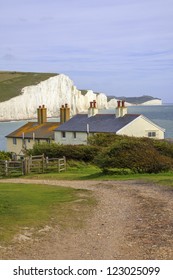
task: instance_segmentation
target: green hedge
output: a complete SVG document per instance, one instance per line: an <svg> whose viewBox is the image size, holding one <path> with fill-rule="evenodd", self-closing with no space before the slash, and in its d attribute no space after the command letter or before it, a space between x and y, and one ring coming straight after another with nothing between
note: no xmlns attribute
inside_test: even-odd
<svg viewBox="0 0 173 280"><path fill-rule="evenodd" d="M99 148L98 147L82 145L61 145L54 143L48 144L50 143L41 143L39 144L35 144L32 150L29 151L30 154L35 155L43 154L51 158L60 158L64 156L68 159L78 160L82 161L89 162L93 161L98 152Z"/></svg>

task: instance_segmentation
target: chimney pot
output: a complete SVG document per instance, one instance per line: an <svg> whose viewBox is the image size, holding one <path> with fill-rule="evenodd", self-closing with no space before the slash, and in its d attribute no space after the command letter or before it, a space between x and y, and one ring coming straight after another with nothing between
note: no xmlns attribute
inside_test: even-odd
<svg viewBox="0 0 173 280"><path fill-rule="evenodd" d="M61 106L60 111L60 123L62 124L70 119L70 107L69 109L67 102L64 107L64 105Z"/></svg>
<svg viewBox="0 0 173 280"><path fill-rule="evenodd" d="M42 121L42 116L41 107L40 105L37 109L37 121L40 125Z"/></svg>
<svg viewBox="0 0 173 280"><path fill-rule="evenodd" d="M122 100L122 107L125 107L125 100Z"/></svg>
<svg viewBox="0 0 173 280"><path fill-rule="evenodd" d="M96 100L93 100L93 107L96 108Z"/></svg>
<svg viewBox="0 0 173 280"><path fill-rule="evenodd" d="M121 101L117 101L117 106L119 109L121 102Z"/></svg>

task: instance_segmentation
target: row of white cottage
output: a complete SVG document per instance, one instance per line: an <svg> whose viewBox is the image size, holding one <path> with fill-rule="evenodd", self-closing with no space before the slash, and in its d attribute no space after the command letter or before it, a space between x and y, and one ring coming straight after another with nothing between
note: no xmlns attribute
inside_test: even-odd
<svg viewBox="0 0 173 280"><path fill-rule="evenodd" d="M29 122L23 126L6 136L7 140L7 150L21 156L27 149L31 149L36 142L50 142L54 141L58 143L66 145L67 144L87 144L88 136L97 133L111 133L119 135L124 135L138 137L148 137L158 139L164 139L165 130L141 114L128 114L124 101L117 101L116 114L99 114L95 101L89 103L90 105L87 114L78 114L71 118L70 117L70 109L67 104L63 105L60 109L60 122L47 122L47 110L44 105L39 107L37 110L37 122Z"/></svg>

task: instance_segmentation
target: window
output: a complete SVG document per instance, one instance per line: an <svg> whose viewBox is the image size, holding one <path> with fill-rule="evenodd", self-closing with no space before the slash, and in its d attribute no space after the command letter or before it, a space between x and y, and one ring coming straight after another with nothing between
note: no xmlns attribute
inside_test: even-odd
<svg viewBox="0 0 173 280"><path fill-rule="evenodd" d="M16 145L17 145L17 139L15 138L13 138L13 144Z"/></svg>
<svg viewBox="0 0 173 280"><path fill-rule="evenodd" d="M148 137L156 137L156 132L148 132Z"/></svg>
<svg viewBox="0 0 173 280"><path fill-rule="evenodd" d="M62 132L62 138L66 138L66 132Z"/></svg>
<svg viewBox="0 0 173 280"><path fill-rule="evenodd" d="M76 132L73 132L73 138L76 139Z"/></svg>

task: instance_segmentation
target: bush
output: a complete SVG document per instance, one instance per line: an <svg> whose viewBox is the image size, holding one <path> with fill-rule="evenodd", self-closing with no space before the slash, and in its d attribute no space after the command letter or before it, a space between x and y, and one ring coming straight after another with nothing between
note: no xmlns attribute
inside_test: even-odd
<svg viewBox="0 0 173 280"><path fill-rule="evenodd" d="M0 160L7 160L11 159L11 153L10 152L0 151Z"/></svg>
<svg viewBox="0 0 173 280"><path fill-rule="evenodd" d="M158 152L163 155L166 156L173 158L173 144L172 142L164 141L166 140L161 140L159 141L153 141L153 145Z"/></svg>
<svg viewBox="0 0 173 280"><path fill-rule="evenodd" d="M44 154L44 155L49 157L52 158L60 158L64 156L68 159L79 160L79 161L90 162L94 159L99 150L99 148L98 147L82 145L61 145L54 143L48 144L50 143L39 143L41 144L36 144L34 145L32 150L29 151L29 154L36 155Z"/></svg>
<svg viewBox="0 0 173 280"><path fill-rule="evenodd" d="M135 138L134 139L130 138L131 139L124 138L101 151L95 159L95 164L103 170L104 172L112 168L129 169L136 173L156 173L164 171L167 171L171 169L173 165L173 160L168 157L160 155L158 151L147 141L139 141L139 139Z"/></svg>
<svg viewBox="0 0 173 280"><path fill-rule="evenodd" d="M122 139L127 138L127 136L122 136L111 133L98 133L88 137L88 143L93 146L103 147L107 147L116 142Z"/></svg>

